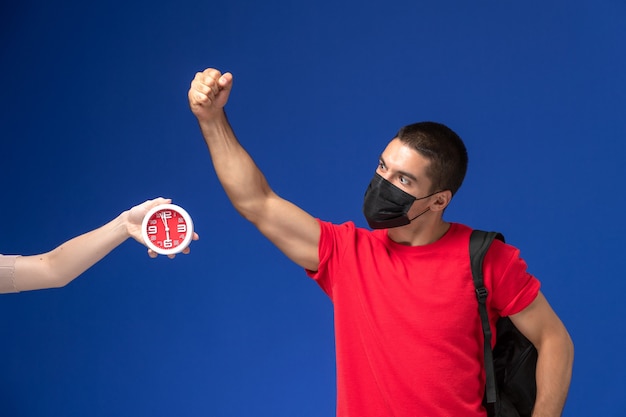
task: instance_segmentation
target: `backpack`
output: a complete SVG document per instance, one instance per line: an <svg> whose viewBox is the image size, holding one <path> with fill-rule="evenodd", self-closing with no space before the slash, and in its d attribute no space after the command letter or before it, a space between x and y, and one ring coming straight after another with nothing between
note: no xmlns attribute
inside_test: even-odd
<svg viewBox="0 0 626 417"><path fill-rule="evenodd" d="M489 417L530 417L535 403L536 395L536 382L535 377L537 357L537 350L528 339L516 328L508 317L503 317L498 320L496 327L496 343L492 352L491 345L491 331L487 313L486 302L488 292L483 283L483 259L494 238L504 241L504 237L500 233L475 230L471 233L470 244L470 260L474 283L479 306L484 338L484 353L486 376L485 396L483 402L487 410Z"/></svg>

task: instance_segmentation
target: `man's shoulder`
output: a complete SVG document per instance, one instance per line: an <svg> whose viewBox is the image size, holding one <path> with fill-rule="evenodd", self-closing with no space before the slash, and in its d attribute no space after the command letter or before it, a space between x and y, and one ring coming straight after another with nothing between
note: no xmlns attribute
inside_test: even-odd
<svg viewBox="0 0 626 417"><path fill-rule="evenodd" d="M384 240L386 233L385 229L370 230L370 229L356 225L353 221L348 221L341 223L336 223L319 219L322 235L331 234L338 238L350 238Z"/></svg>
<svg viewBox="0 0 626 417"><path fill-rule="evenodd" d="M337 223L320 219L318 219L323 228L344 230L353 232L358 233L371 233L376 232L363 227L356 225L354 221L346 221L341 223Z"/></svg>
<svg viewBox="0 0 626 417"><path fill-rule="evenodd" d="M450 231L454 233L469 234L474 229L467 225L462 223L454 222L450 222Z"/></svg>
<svg viewBox="0 0 626 417"><path fill-rule="evenodd" d="M473 229L465 224L453 222L449 222L450 226L448 230L442 237L440 240L441 242L451 244L460 244L464 245L469 244L469 238Z"/></svg>

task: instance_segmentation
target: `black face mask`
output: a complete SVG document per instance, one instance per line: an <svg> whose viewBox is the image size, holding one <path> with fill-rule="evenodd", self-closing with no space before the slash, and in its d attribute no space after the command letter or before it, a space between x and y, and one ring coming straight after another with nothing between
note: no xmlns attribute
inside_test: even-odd
<svg viewBox="0 0 626 417"><path fill-rule="evenodd" d="M384 229L397 227L406 225L431 209L428 208L412 219L408 219L408 212L415 201L430 197L437 193L433 193L425 197L417 198L405 192L388 181L376 173L370 183L366 191L364 199L363 212L368 223L372 229Z"/></svg>

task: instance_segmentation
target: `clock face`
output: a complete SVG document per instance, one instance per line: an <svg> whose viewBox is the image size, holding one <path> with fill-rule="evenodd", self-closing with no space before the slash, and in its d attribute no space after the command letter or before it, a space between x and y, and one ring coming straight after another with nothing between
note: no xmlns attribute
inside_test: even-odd
<svg viewBox="0 0 626 417"><path fill-rule="evenodd" d="M172 204L162 204L150 209L142 221L142 233L144 241L148 247L157 253L167 255L179 253L189 245L193 236L193 224L191 218L187 212L179 206Z"/></svg>

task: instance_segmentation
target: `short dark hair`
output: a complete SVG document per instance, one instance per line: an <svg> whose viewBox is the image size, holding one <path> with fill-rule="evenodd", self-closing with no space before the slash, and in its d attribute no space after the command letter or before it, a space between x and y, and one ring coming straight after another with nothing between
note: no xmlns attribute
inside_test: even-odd
<svg viewBox="0 0 626 417"><path fill-rule="evenodd" d="M466 147L460 137L448 127L440 123L425 121L404 126L398 132L395 137L418 152L431 161L426 173L432 182L431 192L450 190L453 196L458 190L464 179L467 170L468 158Z"/></svg>

